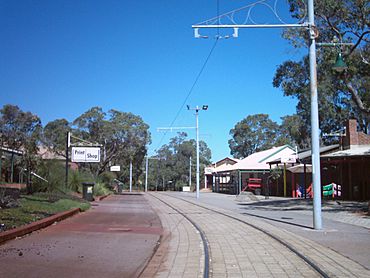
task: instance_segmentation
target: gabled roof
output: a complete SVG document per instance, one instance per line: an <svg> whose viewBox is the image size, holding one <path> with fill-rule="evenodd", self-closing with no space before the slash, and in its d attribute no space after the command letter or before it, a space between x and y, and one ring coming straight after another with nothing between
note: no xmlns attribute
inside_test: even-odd
<svg viewBox="0 0 370 278"><path fill-rule="evenodd" d="M234 168L235 163L234 165L226 164L224 164L213 168L212 167L212 172L216 173L219 172L225 172L232 171Z"/></svg>
<svg viewBox="0 0 370 278"><path fill-rule="evenodd" d="M227 164L229 162L231 162L231 164L234 164L240 161L240 159L233 158L229 157L226 157L214 163L214 165L215 163L217 168L218 165L222 165L226 163Z"/></svg>
<svg viewBox="0 0 370 278"><path fill-rule="evenodd" d="M223 172L232 170L232 166L241 160L239 159L227 157L226 157L214 163L208 167L207 166L207 171L210 172Z"/></svg>
<svg viewBox="0 0 370 278"><path fill-rule="evenodd" d="M334 144L336 145L324 146L320 147L320 156L323 156L323 154L327 154L336 151L339 147L339 145L338 144ZM297 159L298 157L298 161L303 161L311 158L311 149L307 149L309 150L306 150L298 152ZM281 163L281 159L279 157L278 159L272 160L271 160L267 163L272 164L279 164Z"/></svg>
<svg viewBox="0 0 370 278"><path fill-rule="evenodd" d="M288 145L282 145L284 146L274 147L270 149L254 153L247 157L242 160L233 166L235 170L261 170L270 169L268 162L278 159L282 157L287 157L295 154L295 149Z"/></svg>
<svg viewBox="0 0 370 278"><path fill-rule="evenodd" d="M47 160L65 160L65 157L62 156L55 153L51 151L47 148L44 146L39 146L38 154L42 159Z"/></svg>

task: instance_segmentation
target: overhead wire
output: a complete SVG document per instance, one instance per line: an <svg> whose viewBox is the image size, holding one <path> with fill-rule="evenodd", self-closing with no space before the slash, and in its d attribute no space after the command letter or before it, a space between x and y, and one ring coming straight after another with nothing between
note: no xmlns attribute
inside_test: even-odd
<svg viewBox="0 0 370 278"><path fill-rule="evenodd" d="M217 34L216 39L209 52L201 68L192 85L189 91L181 105L169 127L170 128L172 128L175 122L176 121L185 105L193 91L209 60L215 48L220 37L219 30L219 28L217 28ZM165 136L167 135L168 131L165 131L160 140L156 149L157 151L158 149L162 143ZM219 1L221 0L216 0L217 2L217 7L216 5L217 13L217 17L219 17L220 4ZM219 21L218 24L220 23Z"/></svg>
<svg viewBox="0 0 370 278"><path fill-rule="evenodd" d="M173 127L174 124L180 114L186 103L193 91L208 62L216 46L218 41L218 37L216 37L216 39L209 52L201 68L192 85L184 100L181 105L176 114L169 127L169 128ZM163 140L166 135L167 135L168 131L165 131L160 140L156 149L158 149L162 143Z"/></svg>

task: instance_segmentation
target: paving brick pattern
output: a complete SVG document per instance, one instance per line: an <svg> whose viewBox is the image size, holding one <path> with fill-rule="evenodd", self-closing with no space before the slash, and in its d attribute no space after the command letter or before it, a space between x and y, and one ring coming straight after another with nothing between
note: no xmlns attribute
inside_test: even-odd
<svg viewBox="0 0 370 278"><path fill-rule="evenodd" d="M192 278L197 277L203 277L204 261L204 253L201 238L199 233L183 216L160 201L152 197L146 196L153 208L161 219L164 232L161 239L161 243L157 251L140 277L148 278L151 277L169 277L173 278L180 277Z"/></svg>
<svg viewBox="0 0 370 278"><path fill-rule="evenodd" d="M210 253L210 277L320 277L320 275L295 254L275 240L263 233L247 225L214 212L200 208L188 203L163 194L155 194L184 213L198 224L205 233L209 243ZM288 231L278 228L258 219L233 212L212 207L212 208L257 226L271 233L284 241L289 243L302 254L309 258L331 277L370 277L370 271L359 264L321 245L293 234ZM169 240L169 250L168 257L163 257L161 270L156 277L192 277L184 275L187 269L185 256L196 256L196 254L186 251L182 244L186 245L186 240L193 238L189 233L196 234L195 229L190 228L173 228ZM179 226L174 223L190 226L190 223L177 214L171 214L169 208L164 205L156 206L164 227ZM200 247L200 236L194 240L190 240L187 244L195 244ZM148 197L153 205L153 197ZM202 260L198 257L198 267ZM171 275L172 267L176 270ZM200 268L196 276L200 276ZM181 229L185 229L186 232L181 232ZM182 238L182 243L178 239Z"/></svg>
<svg viewBox="0 0 370 278"><path fill-rule="evenodd" d="M242 223L221 215L195 206L186 202L174 199L165 195L160 195L165 201L183 212L200 226L205 233L209 243L210 253L210 277L320 277L315 271L301 259L285 247L276 241L262 233ZM166 276L168 272L161 271L157 277L174 277L170 275ZM187 256L178 252L175 256ZM166 214L174 218L174 215ZM188 221L186 225L191 225ZM175 244L180 244L174 240ZM164 227L168 225L162 224Z"/></svg>

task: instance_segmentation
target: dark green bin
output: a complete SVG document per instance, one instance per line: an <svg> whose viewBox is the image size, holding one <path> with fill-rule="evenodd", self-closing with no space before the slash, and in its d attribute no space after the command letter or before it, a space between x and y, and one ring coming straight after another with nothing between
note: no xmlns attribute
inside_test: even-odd
<svg viewBox="0 0 370 278"><path fill-rule="evenodd" d="M84 182L83 184L82 182L83 188L83 199L87 200L88 201L92 201L94 200L93 195L93 190L95 183L88 182Z"/></svg>

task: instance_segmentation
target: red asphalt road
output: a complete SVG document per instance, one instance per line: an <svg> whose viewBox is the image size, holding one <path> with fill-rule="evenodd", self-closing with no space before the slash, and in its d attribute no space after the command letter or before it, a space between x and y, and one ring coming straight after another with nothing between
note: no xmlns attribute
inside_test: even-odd
<svg viewBox="0 0 370 278"><path fill-rule="evenodd" d="M152 255L159 241L162 230L160 220L142 195L137 194L114 195L92 206L90 210L39 231L18 239L10 241L0 246L0 277L115 277L137 277L141 272Z"/></svg>

